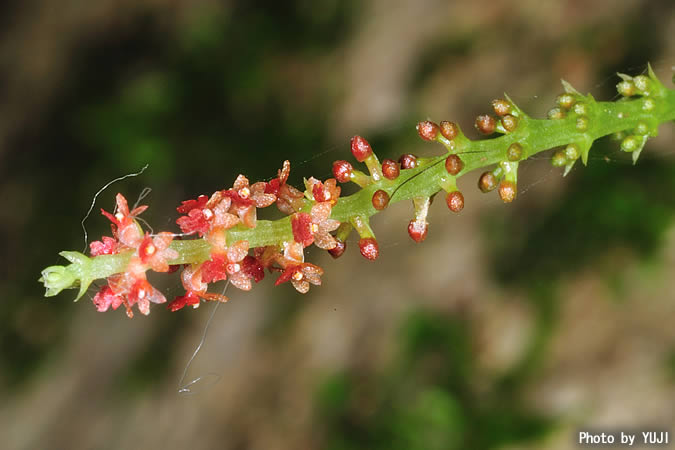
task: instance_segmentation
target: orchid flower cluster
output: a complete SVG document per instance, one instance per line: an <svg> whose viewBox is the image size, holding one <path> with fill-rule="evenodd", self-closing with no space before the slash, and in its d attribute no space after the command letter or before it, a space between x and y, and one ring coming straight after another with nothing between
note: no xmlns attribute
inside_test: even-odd
<svg viewBox="0 0 675 450"><path fill-rule="evenodd" d="M551 159L553 166L563 168L566 176L579 158L586 165L592 143L601 136L612 135L619 140L621 150L630 153L635 164L649 136L655 136L661 123L675 120L675 90L664 87L649 67L647 75L630 76L622 74L617 87L620 98L613 102L598 102L590 95L584 96L563 80L564 93L558 96L546 119L532 119L507 97L492 101L493 114L478 115L474 125L484 135L501 134L496 138L473 141L467 138L456 123L423 121L416 126L421 139L442 144L446 151L437 157L419 158L412 154L404 154L397 160L385 159L380 162L366 138L354 136L351 141L351 152L356 161L365 165L367 171L362 171L346 160L335 161L332 168L333 178L322 181L313 177L304 180L304 191L289 185L290 162L285 160L275 179L252 183L243 175L238 175L232 187L183 202L176 210L182 215L175 221L182 233L178 235L167 231L151 234L143 229L137 218L148 206L130 208L124 196L117 193L115 212L101 211L111 222L112 234L90 244L90 256L70 251L60 252L71 264L67 266L51 266L43 270L40 280L46 288L46 296L53 296L67 288L79 288L78 300L95 280L104 279L105 283L92 298L97 311L115 310L124 304L127 315L132 318L134 304L142 314L149 314L151 303L166 303L166 297L150 284L146 275L149 270L166 273L182 269L180 276L185 293L166 304L169 310L176 311L186 306L198 307L202 301L227 301L227 296L208 290L212 283L227 280L236 288L248 291L268 273L277 274L275 285L290 282L298 292L307 293L312 285L320 286L323 268L305 261L304 250L312 244L338 258L346 251L348 237L354 230L359 236L358 245L361 255L372 262L380 255L378 242L368 219L395 201L412 200L413 214L408 226L408 234L416 242L424 242L429 230L429 207L434 197L442 190L450 212L458 213L464 206L464 197L457 184L459 177L477 169L488 168L478 179L478 187L485 193L496 189L504 203L511 203L517 196L518 163L537 153L558 147ZM276 220L258 220L258 210L275 205L286 217ZM350 196L342 197L339 183L355 183L360 189ZM177 235L195 239L174 239Z"/></svg>

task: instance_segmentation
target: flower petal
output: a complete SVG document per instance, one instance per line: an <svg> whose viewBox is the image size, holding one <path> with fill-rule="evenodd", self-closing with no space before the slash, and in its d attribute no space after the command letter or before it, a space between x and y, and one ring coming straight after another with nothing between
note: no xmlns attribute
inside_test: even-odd
<svg viewBox="0 0 675 450"><path fill-rule="evenodd" d="M320 231L314 234L314 244L318 247L325 250L329 250L334 248L337 246L337 242L333 236L328 233L324 231L325 232Z"/></svg>
<svg viewBox="0 0 675 450"><path fill-rule="evenodd" d="M247 256L249 248L249 244L247 240L242 240L234 243L234 244L227 248L227 259L232 263L240 262Z"/></svg>
<svg viewBox="0 0 675 450"><path fill-rule="evenodd" d="M299 292L304 294L308 292L310 287L310 285L306 280L302 279L298 281L299 280L292 279L291 282L295 289Z"/></svg>

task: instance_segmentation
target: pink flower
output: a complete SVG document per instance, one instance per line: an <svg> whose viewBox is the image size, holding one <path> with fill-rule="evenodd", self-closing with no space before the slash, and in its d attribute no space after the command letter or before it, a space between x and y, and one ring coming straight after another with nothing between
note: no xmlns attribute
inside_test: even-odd
<svg viewBox="0 0 675 450"><path fill-rule="evenodd" d="M177 297L171 302L167 304L167 308L171 311L174 312L179 310L186 306L198 307L200 301L200 297L192 291L188 291L184 296Z"/></svg>
<svg viewBox="0 0 675 450"><path fill-rule="evenodd" d="M179 256L178 252L168 247L173 239L173 234L166 232L160 232L153 238L146 233L145 237L138 247L138 253L142 263L151 268L157 272L169 272L169 267L168 261L175 259Z"/></svg>
<svg viewBox="0 0 675 450"><path fill-rule="evenodd" d="M311 210L310 214L306 213L300 213L294 214L291 220L292 229L295 241L302 243L305 248L314 242L319 248L326 249L333 249L337 244L335 238L328 233L335 230L339 227L340 222L329 218L331 213L331 206L330 202L321 202L314 205Z"/></svg>
<svg viewBox="0 0 675 450"><path fill-rule="evenodd" d="M127 314L130 318L133 317L132 306L137 305L140 312L145 315L149 314L150 310L150 303L165 303L166 299L163 294L156 289L147 281L146 274L146 267L138 256L133 256L130 261L125 272L108 277L108 284L112 293L122 298L127 310Z"/></svg>
<svg viewBox="0 0 675 450"><path fill-rule="evenodd" d="M142 230L134 218L147 209L146 205L140 206L129 212L128 202L120 192L116 197L116 205L117 203L116 213L113 215L101 209L102 214L108 218L113 224L113 236L122 244L127 247L136 248L139 244L143 237Z"/></svg>
<svg viewBox="0 0 675 450"><path fill-rule="evenodd" d="M341 188L337 184L336 179L332 178L327 179L325 183L318 180L313 177L311 177L304 182L308 192L311 193L312 198L317 202L329 202L331 206L335 205L337 202L341 192Z"/></svg>
<svg viewBox="0 0 675 450"><path fill-rule="evenodd" d="M271 193L266 193L266 183L260 182L249 185L249 181L245 176L240 174L235 181L232 189L225 191L224 195L228 196L232 201L230 212L237 215L244 224L250 228L255 228L257 219L256 212L256 208L263 208L268 206L276 201L276 196Z"/></svg>
<svg viewBox="0 0 675 450"><path fill-rule="evenodd" d="M290 173L290 161L284 161L282 169L278 171L278 177L269 181L265 187L265 192L275 194L277 197L276 203L279 210L288 215L298 212L304 205L304 196L302 192L286 183Z"/></svg>
<svg viewBox="0 0 675 450"><path fill-rule="evenodd" d="M94 241L90 243L90 252L92 256L97 256L107 254L113 254L117 253L118 241L111 237L103 236L101 241Z"/></svg>
<svg viewBox="0 0 675 450"><path fill-rule="evenodd" d="M218 301L225 302L229 300L226 296L219 294L207 292L208 284L203 280L202 265L192 265L184 269L181 275L182 285L186 290L186 295L178 297L166 306L172 311L176 311L183 308L187 305L191 305L196 308L198 307L200 298L210 301Z"/></svg>
<svg viewBox="0 0 675 450"><path fill-rule="evenodd" d="M184 233L190 234L197 233L202 236L214 228L228 229L240 222L238 218L228 212L231 206L232 200L225 195L223 191L217 191L212 195L210 199L203 195L199 196L197 200L191 200L183 201L181 205L177 209L177 211L186 215L179 218L176 222Z"/></svg>
<svg viewBox="0 0 675 450"><path fill-rule="evenodd" d="M293 263L287 265L280 277L275 281L275 286L285 282L290 281L296 290L301 293L307 293L310 287L310 283L316 285L321 285L321 280L320 276L324 273L320 267L309 263Z"/></svg>
<svg viewBox="0 0 675 450"><path fill-rule="evenodd" d="M124 302L124 298L114 293L108 285L104 285L100 290L93 298L93 302L99 312L106 312L111 306L115 310Z"/></svg>

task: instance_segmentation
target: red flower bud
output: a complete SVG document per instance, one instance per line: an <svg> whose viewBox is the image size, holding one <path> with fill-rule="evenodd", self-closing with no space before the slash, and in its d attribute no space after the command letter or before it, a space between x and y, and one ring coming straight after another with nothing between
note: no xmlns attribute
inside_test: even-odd
<svg viewBox="0 0 675 450"><path fill-rule="evenodd" d="M499 186L499 195L504 203L509 203L513 201L516 197L517 192L516 185L512 182L507 180L503 180Z"/></svg>
<svg viewBox="0 0 675 450"><path fill-rule="evenodd" d="M478 185L481 191L485 193L494 190L497 186L498 181L496 177L493 173L488 171L483 173L479 179Z"/></svg>
<svg viewBox="0 0 675 450"><path fill-rule="evenodd" d="M458 213L463 209L464 205L464 199L463 194L459 191L449 192L446 196L446 203L449 209L453 212Z"/></svg>
<svg viewBox="0 0 675 450"><path fill-rule="evenodd" d="M372 154L372 148L366 139L362 137L357 135L352 138L351 143L351 151L353 155L359 162L363 162L368 156Z"/></svg>
<svg viewBox="0 0 675 450"><path fill-rule="evenodd" d="M379 254L379 247L377 242L375 238L363 238L359 240L359 245L360 253L367 259L373 261L378 258Z"/></svg>
<svg viewBox="0 0 675 450"><path fill-rule="evenodd" d="M387 179L394 180L399 176L400 172L399 164L395 161L390 159L384 159L382 162L382 170L383 174Z"/></svg>
<svg viewBox="0 0 675 450"><path fill-rule="evenodd" d="M429 121L422 121L417 124L416 128L419 135L423 140L431 141L435 140L437 136L440 131L439 127L436 123Z"/></svg>
<svg viewBox="0 0 675 450"><path fill-rule="evenodd" d="M427 236L428 232L428 224L426 221L413 219L409 222L408 229L408 234L415 242L419 243L425 240Z"/></svg>
<svg viewBox="0 0 675 450"><path fill-rule="evenodd" d="M494 133L496 126L496 121L492 116L488 115L480 115L476 118L475 125L476 129L483 134L488 135Z"/></svg>
<svg viewBox="0 0 675 450"><path fill-rule="evenodd" d="M507 132L511 132L515 130L518 124L518 120L515 116L508 114L501 119L502 125Z"/></svg>
<svg viewBox="0 0 675 450"><path fill-rule="evenodd" d="M464 164L459 156L452 154L454 155L450 155L446 158L445 165L446 171L451 175L455 176L464 168Z"/></svg>
<svg viewBox="0 0 675 450"><path fill-rule="evenodd" d="M498 116L503 117L511 112L511 104L507 100L503 99L496 99L492 101L492 105L495 112Z"/></svg>
<svg viewBox="0 0 675 450"><path fill-rule="evenodd" d="M459 127L453 122L445 121L441 121L440 126L441 133L447 140L453 140L459 133Z"/></svg>
<svg viewBox="0 0 675 450"><path fill-rule="evenodd" d="M346 248L346 243L336 239L336 246L333 248L328 250L329 254L334 258L336 259L340 257L345 252Z"/></svg>
<svg viewBox="0 0 675 450"><path fill-rule="evenodd" d="M507 159L510 161L518 161L521 159L522 155L522 147L519 143L515 142L510 145L507 150Z"/></svg>
<svg viewBox="0 0 675 450"><path fill-rule="evenodd" d="M389 195L386 191L382 190L377 190L373 195L371 200L374 208L377 210L381 210L385 209L388 205L390 199Z"/></svg>
<svg viewBox="0 0 675 450"><path fill-rule="evenodd" d="M352 171L352 166L349 162L342 160L338 160L333 163L332 172L334 176L339 182L344 183L348 182L350 179Z"/></svg>
<svg viewBox="0 0 675 450"><path fill-rule="evenodd" d="M401 166L401 169L411 169L417 167L417 159L415 155L409 154L404 154L399 158L399 162Z"/></svg>

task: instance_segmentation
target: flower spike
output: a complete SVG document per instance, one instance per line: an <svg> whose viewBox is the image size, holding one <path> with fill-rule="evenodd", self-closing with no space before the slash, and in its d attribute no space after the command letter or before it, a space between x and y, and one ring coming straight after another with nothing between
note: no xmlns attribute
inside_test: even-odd
<svg viewBox="0 0 675 450"><path fill-rule="evenodd" d="M323 269L305 260L305 248L313 245L326 250L335 258L344 254L351 231L356 228L360 253L371 262L379 257L380 249L369 223L370 217L400 200L412 200L416 213L408 225L408 233L415 242L423 242L428 234L428 215L431 199L442 189L448 209L456 213L464 208L464 197L457 187L459 178L469 172L480 169L479 187L484 192L496 190L504 203L512 202L517 196L517 173L520 162L553 146L564 146L554 153L551 163L568 174L578 159L586 165L591 146L595 139L610 134L618 139L622 151L630 153L635 164L649 137L656 135L659 124L675 120L675 90L666 88L648 67L647 73L635 76L621 75L617 88L622 97L616 102L598 102L590 95L584 96L563 80L564 93L557 97L547 120L529 118L507 95L492 102L493 115L480 115L475 125L484 135L499 132L502 136L480 141L470 141L455 122L420 122L416 130L423 140L441 143L445 150L437 156L420 158L406 153L397 161L385 158L381 164L367 140L355 135L351 142L352 156L368 167L368 172L356 170L348 161L339 160L333 163L333 178L325 180L307 176L303 192L288 184L291 163L287 159L272 180L254 182L243 175L238 176L231 187L217 190L211 195L184 201L177 209L180 215L176 222L188 239L181 240L165 230L156 234L145 231L137 218L148 206L130 208L123 194L117 194L114 213L101 212L112 224L112 235L90 243L90 257L77 252L61 252L70 265L46 267L40 279L50 297L67 288L78 288L78 300L95 280L104 280L91 300L98 311L124 308L130 318L137 310L147 315L153 303L163 303L167 300L147 279L147 271L166 273L182 267L181 280L186 292L166 305L170 311L176 311L187 306L198 307L202 301L227 301L227 297L213 292L212 283L225 280L245 292L264 278L265 271L277 273L276 285L290 282L298 292L306 293L312 285L320 285ZM274 204L286 216L276 220L258 220L259 211ZM344 198L338 183L354 182L361 189Z"/></svg>

